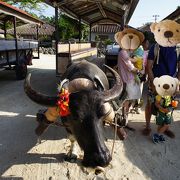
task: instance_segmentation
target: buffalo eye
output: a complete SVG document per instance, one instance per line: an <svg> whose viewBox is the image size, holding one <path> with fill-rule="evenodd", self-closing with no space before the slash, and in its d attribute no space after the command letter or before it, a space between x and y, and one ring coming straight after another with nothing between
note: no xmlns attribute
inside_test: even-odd
<svg viewBox="0 0 180 180"><path fill-rule="evenodd" d="M104 104L99 107L101 108L99 108L97 113L99 117L105 116L109 111L110 110L110 106L109 103L104 103Z"/></svg>

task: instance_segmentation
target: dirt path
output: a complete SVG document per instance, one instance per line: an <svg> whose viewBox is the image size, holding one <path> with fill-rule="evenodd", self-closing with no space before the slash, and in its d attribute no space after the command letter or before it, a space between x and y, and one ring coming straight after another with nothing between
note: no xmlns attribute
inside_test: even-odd
<svg viewBox="0 0 180 180"><path fill-rule="evenodd" d="M95 179L100 180L104 179L113 180L141 180L148 179L159 180L163 179L168 180L180 180L180 135L179 131L180 127L180 110L176 110L174 113L175 120L172 125L172 130L176 133L176 138L172 140L167 137L167 141L162 144L153 144L150 137L145 137L141 135L141 131L144 125L144 111L139 115L130 115L130 125L136 128L136 132L128 132L128 139L124 142L116 140L112 163L105 168L105 172L98 175L94 175L94 170L89 168L84 168L81 166L80 159L75 163L71 163L64 161L64 157L68 150L70 144L66 137L66 133L64 129L60 127L50 127L47 132L45 132L42 138L42 144L37 144L37 139L34 133L36 126L35 116L38 110L39 109L44 108L30 101L23 91L23 81L15 81L15 76L14 72L0 72L0 158L0 179L5 180L9 179L40 180L88 180ZM32 72L32 83L34 87L42 92L52 94L56 94L56 83L58 80L55 75L55 57L53 56L41 55L41 60L34 60L34 65L29 68L29 72ZM108 139L106 143L110 150L112 149L113 133L112 128L106 127L106 132L105 134ZM152 118L152 128L155 132L154 120ZM82 157L82 153L79 149L80 158Z"/></svg>

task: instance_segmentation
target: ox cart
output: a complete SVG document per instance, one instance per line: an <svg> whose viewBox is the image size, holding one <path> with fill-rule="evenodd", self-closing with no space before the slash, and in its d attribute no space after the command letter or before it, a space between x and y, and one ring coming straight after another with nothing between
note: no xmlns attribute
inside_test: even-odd
<svg viewBox="0 0 180 180"><path fill-rule="evenodd" d="M38 32L38 28L39 26L42 22L28 14L24 11L18 9L5 3L0 1L0 27L2 30L0 36L0 70L8 69L9 70L15 70L17 79L23 79L26 77L27 71L27 65L32 65L33 51L37 50L38 52L38 57L36 58L39 58L39 53ZM38 40L33 40L31 39L29 40L22 37L18 37L20 34L17 33L16 27L26 23L35 24L35 27L37 27L37 34L36 39Z"/></svg>
<svg viewBox="0 0 180 180"><path fill-rule="evenodd" d="M34 50L38 48L38 41L24 40L23 41L21 40L17 41L17 50L16 47L16 40L12 40L0 39L0 68L3 69L13 69L15 70L17 79L24 79L27 73L27 65L31 65L33 49Z"/></svg>
<svg viewBox="0 0 180 180"><path fill-rule="evenodd" d="M89 59L96 58L97 56L97 48L93 47L91 47L91 43L77 43L71 44L70 42L67 44L58 44L58 51L57 64L56 69L57 67L57 75L59 75L63 74L66 70L67 66L74 61L80 60L83 59Z"/></svg>

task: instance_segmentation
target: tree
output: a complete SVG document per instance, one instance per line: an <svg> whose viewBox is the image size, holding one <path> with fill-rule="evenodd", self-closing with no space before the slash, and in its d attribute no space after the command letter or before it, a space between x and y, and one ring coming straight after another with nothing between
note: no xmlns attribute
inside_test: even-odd
<svg viewBox="0 0 180 180"><path fill-rule="evenodd" d="M43 2L45 2L42 0L3 0L9 4L17 6L22 9L34 16L50 24L55 25L55 18L53 17L49 17L42 15L42 13L45 10L41 7L46 6ZM79 33L78 26L79 28L79 23L77 20L73 19L68 16L64 14L60 13L59 23L58 21L60 39L63 40L67 40L71 38L73 38L78 39ZM81 32L82 32L81 36L83 40L86 40L88 36L89 30L88 26L84 24L81 24ZM34 10L39 12L38 14L40 14L41 13L38 17L36 13L34 13Z"/></svg>
<svg viewBox="0 0 180 180"><path fill-rule="evenodd" d="M60 39L65 40L67 40L71 38L78 39L79 35L79 22L76 20L71 18L64 14L61 14L59 20L58 24L59 26ZM81 24L81 39L85 40L86 38L87 40L89 29L87 25Z"/></svg>
<svg viewBox="0 0 180 180"><path fill-rule="evenodd" d="M41 12L44 11L44 7L45 7L47 6L43 3L44 1L42 0L4 0L4 2L8 2L6 3L17 6L21 9L22 9L27 12L35 16L36 14L31 11L34 10Z"/></svg>

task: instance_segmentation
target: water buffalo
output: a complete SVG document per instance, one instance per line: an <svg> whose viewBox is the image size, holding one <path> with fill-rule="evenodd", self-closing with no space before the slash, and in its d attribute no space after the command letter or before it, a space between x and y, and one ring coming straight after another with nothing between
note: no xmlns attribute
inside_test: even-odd
<svg viewBox="0 0 180 180"><path fill-rule="evenodd" d="M113 110L109 102L116 98L121 94L123 86L121 79L117 72L111 68L105 65L106 68L113 74L115 81L114 85L110 90L108 80L104 72L97 66L87 61L83 60L83 61L72 63L67 69L65 73L62 78L62 81L60 89L64 87L68 89L70 93L69 98L69 108L70 114L64 117L60 117L66 126L67 131L76 139L79 145L84 152L84 156L82 162L84 166L88 166L92 167L101 166L103 167L108 165L111 160L111 155L104 142L104 139L102 131L103 129L103 120L105 119L111 121L114 117ZM55 122L59 115L59 111L57 111L57 102L58 98L57 96L51 97L47 95L39 93L32 88L30 84L30 75L28 75L25 81L24 86L25 91L29 98L38 103L42 105L49 106L45 112L37 114L37 119L41 125L36 129L36 133L40 135L42 133L42 129L47 127L51 123ZM71 149L69 153L70 158L75 153L74 140L71 135L70 139L71 143Z"/></svg>

